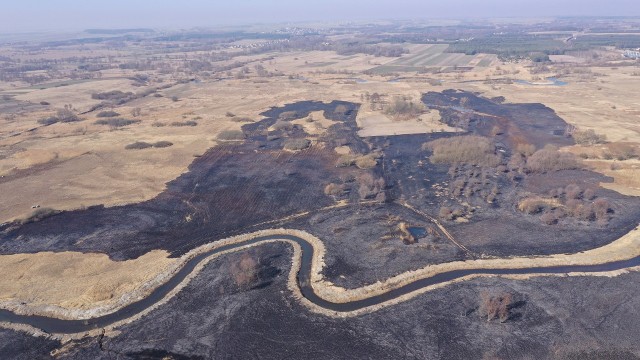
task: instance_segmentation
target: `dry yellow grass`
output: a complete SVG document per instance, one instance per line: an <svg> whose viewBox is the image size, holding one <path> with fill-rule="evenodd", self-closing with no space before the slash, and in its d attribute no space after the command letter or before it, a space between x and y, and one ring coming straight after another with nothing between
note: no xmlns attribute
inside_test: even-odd
<svg viewBox="0 0 640 360"><path fill-rule="evenodd" d="M28 303L30 307L52 306L70 310L96 308L116 302L125 295L130 293L152 279L175 263L178 259L168 258L168 253L163 250L154 250L136 259L127 261L112 261L104 254L87 254L72 252L4 255L0 256L0 271L3 275L0 285L0 303L5 305L15 303Z"/></svg>
<svg viewBox="0 0 640 360"><path fill-rule="evenodd" d="M185 171L193 158L215 144L213 140L220 131L239 128L240 124L232 121L224 115L229 111L237 115L258 120L260 113L272 107L303 100L329 101L342 100L360 103L364 93L408 96L417 100L421 93L449 88L480 92L486 97L505 96L509 102L540 102L556 110L561 117L583 129L592 128L614 141L640 142L640 128L638 124L640 100L632 95L637 80L627 68L592 68L593 72L607 75L589 80L582 79L579 74L568 75L568 86L529 86L485 83L485 79L509 77L528 80L550 76L554 73L533 75L525 63L509 64L496 63L491 67L456 73L426 74L408 74L410 79L391 83L388 76L317 73L331 68L358 72L395 59L361 55L345 57L332 52L277 53L274 60L262 62L268 70L303 76L308 80L289 79L285 77L255 78L183 84L162 91L164 98L146 97L114 109L127 117L132 107L142 107L142 123L112 132L106 127L93 125L93 115L81 123L59 124L11 137L7 135L35 127L37 118L47 114L26 114L11 121L0 118L0 175L10 175L17 169L28 169L40 163L39 170L25 177L0 183L0 193L10 194L0 206L0 222L26 216L34 204L61 209L72 209L97 204L115 205L142 201L153 197L164 189L164 184ZM57 107L69 102L82 109L97 102L89 97L91 92L113 90L136 91L121 70L103 71L103 79L43 90L0 83L0 89L19 94L18 98L35 102L48 101ZM433 111L422 116L422 121L410 120L402 122L393 121L364 101L357 119L363 136L423 133L454 130L440 123L438 112ZM124 145L137 141L155 141L169 140L176 145L169 148L126 152ZM637 172L626 170L617 172L616 190L624 191L623 186L635 186L632 180ZM154 122L169 123L199 117L197 127L151 127ZM318 120L311 123L300 122L310 132L320 132L329 125L317 114L313 114ZM443 86L430 85L428 80L444 80ZM245 56L237 60L257 60L264 56ZM363 83L351 81L356 76L368 81ZM173 102L167 98L176 95L179 102Z"/></svg>

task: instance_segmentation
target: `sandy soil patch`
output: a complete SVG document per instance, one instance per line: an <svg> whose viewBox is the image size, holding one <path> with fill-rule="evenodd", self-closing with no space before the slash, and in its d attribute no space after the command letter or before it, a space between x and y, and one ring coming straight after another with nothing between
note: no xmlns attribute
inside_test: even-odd
<svg viewBox="0 0 640 360"><path fill-rule="evenodd" d="M358 126L362 129L358 131L358 135L362 137L377 136L399 135L412 134L422 134L447 131L450 132L455 132L456 129L440 122L440 116L438 111L433 110L421 115L417 119L401 120L394 120L386 115L379 113L363 116L358 116L357 120Z"/></svg>

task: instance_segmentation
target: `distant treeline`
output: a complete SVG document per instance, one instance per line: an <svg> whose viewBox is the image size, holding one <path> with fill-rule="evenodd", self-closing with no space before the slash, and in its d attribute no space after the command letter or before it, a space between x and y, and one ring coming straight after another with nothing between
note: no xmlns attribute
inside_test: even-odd
<svg viewBox="0 0 640 360"><path fill-rule="evenodd" d="M92 34L115 34L136 33L152 33L156 32L152 29L144 28L132 28L130 29L88 29L84 30L85 33Z"/></svg>

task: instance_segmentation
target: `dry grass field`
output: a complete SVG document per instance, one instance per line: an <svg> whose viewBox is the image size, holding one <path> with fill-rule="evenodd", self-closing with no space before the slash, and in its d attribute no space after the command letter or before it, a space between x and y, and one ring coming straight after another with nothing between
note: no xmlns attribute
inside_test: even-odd
<svg viewBox="0 0 640 360"><path fill-rule="evenodd" d="M192 159L214 145L216 136L220 131L239 128L240 124L227 115L228 111L238 117L260 120L259 114L271 107L302 100L344 100L363 103L358 119L362 136L422 133L453 130L439 123L437 112L431 112L416 119L392 121L378 109L372 109L364 98L365 94L379 93L389 100L392 96L405 96L417 100L422 92L453 88L480 92L486 97L504 96L507 102L540 102L553 109L563 118L581 129L592 129L607 136L607 140L640 143L640 99L632 95L637 81L634 67L588 67L588 74L570 72L561 79L568 84L564 86L499 83L491 80L507 78L534 81L555 75L565 67L551 68L546 72L533 74L527 62L503 64L493 57L480 54L465 60L472 69L431 74L404 73L403 77L361 73L379 66L430 66L449 67L460 64L460 55L443 53L445 45L411 45L409 53L397 59L363 55L341 56L329 51L315 51L303 53L273 53L273 59L260 61L264 68L284 76L259 77L252 69L264 56L244 56L239 60L249 62L250 73L244 78L231 77L216 81L207 80L174 85L159 92L163 97L146 96L113 109L128 119L133 108L141 108L140 123L116 129L94 124L96 111L80 116L84 121L42 127L36 120L53 113L53 109L69 104L82 113L100 101L91 98L91 93L115 90L139 92L129 79L135 73L128 70L113 70L105 73L102 78L56 87L0 84L0 95L10 94L23 103L50 102L47 108L0 120L0 192L6 195L0 207L0 222L28 216L33 205L64 210L99 204L113 205L137 202L153 197L164 188L164 184L184 172ZM172 147L135 150L126 150L125 145L137 142L171 141ZM198 126L175 127L171 123L195 120ZM159 84L170 84L171 76L158 75ZM490 58L490 66L478 65Z"/></svg>

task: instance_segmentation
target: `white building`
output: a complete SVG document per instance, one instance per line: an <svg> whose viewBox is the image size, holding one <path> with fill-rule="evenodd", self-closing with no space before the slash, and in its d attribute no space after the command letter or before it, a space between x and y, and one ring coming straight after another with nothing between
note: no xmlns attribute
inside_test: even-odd
<svg viewBox="0 0 640 360"><path fill-rule="evenodd" d="M624 56L628 58L639 59L640 59L640 49L635 49L637 50L627 50L624 52Z"/></svg>

